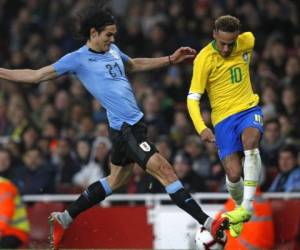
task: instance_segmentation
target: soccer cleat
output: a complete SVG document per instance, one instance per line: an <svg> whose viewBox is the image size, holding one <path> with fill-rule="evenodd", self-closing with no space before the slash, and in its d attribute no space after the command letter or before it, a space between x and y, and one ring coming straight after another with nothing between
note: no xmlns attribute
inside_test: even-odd
<svg viewBox="0 0 300 250"><path fill-rule="evenodd" d="M216 219L212 222L211 231L211 233L214 238L218 240L221 239L223 239L225 234L224 235L224 230L229 228L229 222L228 218L224 218L220 217Z"/></svg>
<svg viewBox="0 0 300 250"><path fill-rule="evenodd" d="M234 224L230 224L229 227L229 232L231 236L235 238L239 236L240 236L241 233L243 228L243 224L241 221L240 223Z"/></svg>
<svg viewBox="0 0 300 250"><path fill-rule="evenodd" d="M230 219L229 220L230 224L237 224L241 222L245 222L249 221L252 215L252 213L243 207L241 206L239 206L239 207L231 211L224 213L223 213L221 217Z"/></svg>
<svg viewBox="0 0 300 250"><path fill-rule="evenodd" d="M57 250L59 249L59 245L62 239L64 234L64 230L65 230L61 223L60 224L58 216L61 213L57 212L54 212L49 216L48 220L50 227L50 233L49 237L50 247L51 250Z"/></svg>

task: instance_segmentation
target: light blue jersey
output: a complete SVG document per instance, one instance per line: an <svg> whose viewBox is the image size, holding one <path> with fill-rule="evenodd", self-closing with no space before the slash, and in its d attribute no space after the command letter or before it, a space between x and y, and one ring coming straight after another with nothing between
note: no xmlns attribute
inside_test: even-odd
<svg viewBox="0 0 300 250"><path fill-rule="evenodd" d="M53 64L56 71L59 76L65 74L73 74L82 82L85 87L102 105L106 109L110 127L119 131L124 122L132 125L138 122L142 118L143 114L138 106L131 86L125 74L124 62L128 62L128 56L121 52L116 45L111 45L110 50L104 53L98 53L91 50L85 45L78 50L66 55Z"/></svg>

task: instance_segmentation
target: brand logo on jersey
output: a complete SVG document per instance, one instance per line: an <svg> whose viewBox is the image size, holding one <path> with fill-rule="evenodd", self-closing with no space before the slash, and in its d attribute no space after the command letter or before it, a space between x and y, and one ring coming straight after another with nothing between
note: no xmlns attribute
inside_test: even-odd
<svg viewBox="0 0 300 250"><path fill-rule="evenodd" d="M249 57L248 52L244 52L246 53L242 53L244 54L242 55L245 62L248 63L249 59Z"/></svg>
<svg viewBox="0 0 300 250"><path fill-rule="evenodd" d="M88 61L95 62L99 59L96 58L89 58Z"/></svg>
<svg viewBox="0 0 300 250"><path fill-rule="evenodd" d="M142 150L146 152L149 152L151 149L150 145L145 141L139 144L139 145Z"/></svg>
<svg viewBox="0 0 300 250"><path fill-rule="evenodd" d="M263 126L263 117L262 119L261 115L258 114L254 114L254 119L256 119L252 122L257 125Z"/></svg>
<svg viewBox="0 0 300 250"><path fill-rule="evenodd" d="M115 51L111 49L109 52L110 54L111 52L111 54L114 58L119 59L119 56L116 51Z"/></svg>

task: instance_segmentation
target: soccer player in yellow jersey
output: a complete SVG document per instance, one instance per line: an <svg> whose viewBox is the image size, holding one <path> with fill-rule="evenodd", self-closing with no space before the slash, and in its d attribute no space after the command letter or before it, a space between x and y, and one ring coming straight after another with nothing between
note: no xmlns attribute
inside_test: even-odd
<svg viewBox="0 0 300 250"><path fill-rule="evenodd" d="M228 191L237 204L237 208L231 212L222 215L228 217L231 224L230 233L234 236L238 236L242 228L242 223L250 219L253 207L252 202L254 198L257 184L261 170L261 160L258 147L261 136L263 132L262 115L261 109L258 105L259 97L253 92L250 79L249 68L255 38L251 32L240 33L240 21L235 17L228 15L217 18L213 32L214 40L201 50L195 59L194 64L193 76L187 100L188 109L196 129L203 141L216 143L218 149L218 153L226 172L226 182ZM215 136L211 129L206 126L202 118L199 103L201 97L206 90L209 99L212 111L212 121L214 128ZM242 157L245 156L244 163L244 181L242 178Z"/></svg>

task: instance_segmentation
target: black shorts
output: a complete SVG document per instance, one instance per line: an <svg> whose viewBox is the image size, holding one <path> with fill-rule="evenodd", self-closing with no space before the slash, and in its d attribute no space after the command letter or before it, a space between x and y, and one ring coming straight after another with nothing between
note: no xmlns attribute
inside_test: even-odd
<svg viewBox="0 0 300 250"><path fill-rule="evenodd" d="M110 138L112 142L111 158L111 162L115 165L124 166L130 163L137 163L145 169L147 163L149 159L154 153L158 152L154 144L153 144L147 140L147 128L145 124L140 120L137 124L131 125L124 123L120 131L110 128Z"/></svg>

